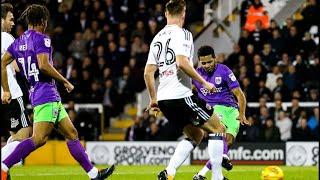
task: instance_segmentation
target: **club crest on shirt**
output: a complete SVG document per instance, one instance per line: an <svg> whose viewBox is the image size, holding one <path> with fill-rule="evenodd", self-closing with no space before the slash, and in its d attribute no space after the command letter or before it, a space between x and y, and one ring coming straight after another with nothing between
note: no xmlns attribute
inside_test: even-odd
<svg viewBox="0 0 320 180"><path fill-rule="evenodd" d="M59 112L60 111L56 108L54 108L53 111L53 117L57 117Z"/></svg>
<svg viewBox="0 0 320 180"><path fill-rule="evenodd" d="M19 123L19 120L14 118L12 118L10 119L11 123L11 128L16 128Z"/></svg>
<svg viewBox="0 0 320 180"><path fill-rule="evenodd" d="M222 80L222 78L218 76L219 77L215 77L215 83L217 84L221 84Z"/></svg>

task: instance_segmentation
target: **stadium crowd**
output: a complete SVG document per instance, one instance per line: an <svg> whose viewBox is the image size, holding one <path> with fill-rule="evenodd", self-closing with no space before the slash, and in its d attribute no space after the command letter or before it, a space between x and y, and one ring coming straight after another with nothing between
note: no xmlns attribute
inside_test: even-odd
<svg viewBox="0 0 320 180"><path fill-rule="evenodd" d="M117 116L122 112L125 104L136 102L135 94L145 89L143 78L143 71L147 58L150 42L155 34L165 25L164 8L165 0L73 0L71 4L48 0L44 1L51 12L50 23L47 33L51 36L54 49L53 59L55 67L75 86L75 90L67 95L63 88L59 86L64 103L102 103L105 111L105 125L109 126L110 117ZM256 27L253 31L242 30L240 38L230 55L218 54L217 61L226 65L232 69L241 85L248 102L259 102L259 108L248 108L247 116L253 125L249 127L241 127L237 141L262 141L315 140L319 138L319 107L305 109L298 105L300 101L319 102L319 85L318 81L320 72L319 61L319 39L320 5L314 0L309 0L307 6L301 11L302 19L298 20L289 17L283 25L279 25L272 19L268 28L264 28L261 21L256 21ZM166 118L157 119L144 112L142 117L134 117L134 125L128 128L126 135L126 140L166 140L165 135ZM194 1L188 0L187 26L202 19L204 1ZM30 1L17 1L15 5L15 17L18 17ZM13 33L15 37L21 35L25 27L18 23ZM77 119L75 112L70 105L69 112L71 119ZM283 109L282 102L292 102L292 108ZM275 102L275 108L268 108L265 102ZM253 6L250 2L245 8ZM315 26L319 32L314 33ZM84 139L95 139L90 136Z"/></svg>

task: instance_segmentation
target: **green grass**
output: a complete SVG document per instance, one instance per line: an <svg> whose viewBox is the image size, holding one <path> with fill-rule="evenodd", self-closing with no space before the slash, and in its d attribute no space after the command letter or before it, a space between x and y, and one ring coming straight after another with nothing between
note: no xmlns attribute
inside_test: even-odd
<svg viewBox="0 0 320 180"><path fill-rule="evenodd" d="M87 176L81 168L80 166L22 166L12 168L10 172L12 180L88 180ZM114 180L155 180L158 172L164 168L164 166L117 166L115 171L112 176L107 179ZM284 172L285 176L285 180L319 180L319 175L318 167L296 167L280 166ZM228 172L224 171L224 175L231 180L259 180L261 171L266 166L244 166L236 165L232 171ZM176 175L175 180L191 180L194 173L201 169L203 166L182 166L178 171ZM211 176L209 172L206 176L209 180Z"/></svg>

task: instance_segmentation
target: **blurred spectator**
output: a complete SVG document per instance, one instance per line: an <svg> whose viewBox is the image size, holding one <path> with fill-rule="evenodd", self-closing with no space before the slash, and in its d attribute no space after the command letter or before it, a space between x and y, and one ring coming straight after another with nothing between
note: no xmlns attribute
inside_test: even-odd
<svg viewBox="0 0 320 180"><path fill-rule="evenodd" d="M320 11L319 2L318 2L315 0L308 0L308 4L307 7L304 8L301 13L303 17L304 25L303 30L309 30L312 25L318 25L319 28L320 16Z"/></svg>
<svg viewBox="0 0 320 180"><path fill-rule="evenodd" d="M257 94L254 86L250 83L250 79L246 77L244 78L243 78L241 82L242 82L242 90L244 93L248 101L254 101L257 96Z"/></svg>
<svg viewBox="0 0 320 180"><path fill-rule="evenodd" d="M240 129L239 137L237 137L239 141L255 142L259 142L261 138L261 129L258 122L255 117L250 116L249 115L248 120L251 124L251 126L241 126Z"/></svg>
<svg viewBox="0 0 320 180"><path fill-rule="evenodd" d="M273 51L272 53L272 48L270 44L268 43L267 43L263 45L263 49L261 53L261 57L263 64L267 65L268 69L270 69L270 68L275 66L276 65L277 65L278 60L275 53Z"/></svg>
<svg viewBox="0 0 320 180"><path fill-rule="evenodd" d="M226 62L227 66L231 69L233 69L234 66L239 63L239 56L241 55L240 50L241 50L238 44L235 43L233 46L233 51L228 57Z"/></svg>
<svg viewBox="0 0 320 180"><path fill-rule="evenodd" d="M244 54L247 52L247 47L250 42L249 41L249 32L247 30L243 30L241 33L241 37L239 38L238 42L240 49L241 53Z"/></svg>
<svg viewBox="0 0 320 180"><path fill-rule="evenodd" d="M285 42L283 38L282 37L280 30L276 28L277 29L272 30L272 37L269 41L269 42L271 46L273 51L277 54L281 54L283 51L285 46Z"/></svg>
<svg viewBox="0 0 320 180"><path fill-rule="evenodd" d="M275 66L272 68L272 72L271 72L267 74L266 83L266 87L270 89L272 92L274 89L277 85L277 84L276 80L281 77L282 77L282 75L280 71L278 66Z"/></svg>
<svg viewBox="0 0 320 180"><path fill-rule="evenodd" d="M116 89L113 85L113 83L111 79L106 79L105 82L103 99L104 115L105 127L109 127L110 123L110 118L115 116L119 114L119 106L118 104L119 96Z"/></svg>
<svg viewBox="0 0 320 180"><path fill-rule="evenodd" d="M259 85L259 82L262 81L266 81L266 75L263 69L263 66L260 64L256 64L254 67L254 71L252 79L252 83L258 85Z"/></svg>
<svg viewBox="0 0 320 180"><path fill-rule="evenodd" d="M279 78L278 77L276 81L277 85L274 89L273 92L273 93L278 92L282 95L282 100L285 101L289 101L291 97L290 96L290 92L286 85L284 84L283 79L284 78L280 77Z"/></svg>
<svg viewBox="0 0 320 180"><path fill-rule="evenodd" d="M296 125L297 120L298 121L300 114L303 109L299 106L299 99L295 98L291 98L293 99L291 100L292 106L290 108L289 107L287 111L289 112L289 116L291 120L292 118L293 123L293 127L297 126Z"/></svg>
<svg viewBox="0 0 320 180"><path fill-rule="evenodd" d="M76 32L74 36L74 38L70 44L69 43L68 49L73 57L77 59L81 59L86 55L85 46L86 43L84 39L83 41L82 34L81 32Z"/></svg>
<svg viewBox="0 0 320 180"><path fill-rule="evenodd" d="M141 141L145 140L146 134L146 130L144 126L142 126L142 118L140 117L135 117L134 119L133 117L134 123L134 124L128 128L126 132L125 139L127 141Z"/></svg>
<svg viewBox="0 0 320 180"><path fill-rule="evenodd" d="M313 108L313 112L311 116L308 120L308 127L309 127L314 138L319 139L319 108L317 107L315 108Z"/></svg>
<svg viewBox="0 0 320 180"><path fill-rule="evenodd" d="M265 29L269 28L270 25L269 18L268 14L260 0L254 0L252 5L249 8L247 12L246 21L244 28L245 29L251 31L253 31L257 29L258 28L263 27ZM259 22L261 23L260 27L259 27L257 27L257 22Z"/></svg>
<svg viewBox="0 0 320 180"><path fill-rule="evenodd" d="M262 46L265 41L266 43L266 41L269 37L270 36L268 31L264 29L263 30L262 24L263 23L259 20L255 22L256 26L254 30L250 33L249 38L250 43L252 43L253 44L255 48L255 52L260 52L262 50Z"/></svg>
<svg viewBox="0 0 320 180"><path fill-rule="evenodd" d="M158 141L162 139L161 135L159 131L159 128L156 122L157 121L153 121L152 123L151 121L150 127L150 131L147 133L146 138L147 141Z"/></svg>
<svg viewBox="0 0 320 180"><path fill-rule="evenodd" d="M289 88L287 89L291 92L301 83L298 80L296 73L296 71L295 66L291 65L288 66L288 71L284 74L283 78L284 84Z"/></svg>
<svg viewBox="0 0 320 180"><path fill-rule="evenodd" d="M265 97L266 99L270 99L271 97L271 91L265 86L265 82L264 80L260 80L258 86L259 97Z"/></svg>
<svg viewBox="0 0 320 180"><path fill-rule="evenodd" d="M244 26L246 22L248 10L249 8L252 4L252 0L244 0L243 2L242 0L240 11L240 27L244 27Z"/></svg>
<svg viewBox="0 0 320 180"><path fill-rule="evenodd" d="M308 99L307 98L308 101L317 102L319 101L319 93L317 89L310 89Z"/></svg>
<svg viewBox="0 0 320 180"><path fill-rule="evenodd" d="M292 123L291 119L289 119L284 111L280 111L279 113L279 117L276 121L276 126L279 128L280 132L280 137L282 141L286 141L290 139L291 139L292 135L291 133L292 127Z"/></svg>
<svg viewBox="0 0 320 180"><path fill-rule="evenodd" d="M286 52L290 55L288 56L293 56L299 53L300 53L300 48L302 44L301 38L298 36L298 32L296 26L291 26L289 31L289 35L286 39Z"/></svg>
<svg viewBox="0 0 320 180"><path fill-rule="evenodd" d="M265 106L260 106L259 111L259 124L261 125L265 125L265 121L269 118L270 118L270 116L269 109Z"/></svg>
<svg viewBox="0 0 320 180"><path fill-rule="evenodd" d="M280 112L284 111L283 106L282 108L282 103L281 99L275 99L274 104L275 102L275 107L270 108L270 114L273 114L274 118L273 118L275 121L279 119L279 116Z"/></svg>
<svg viewBox="0 0 320 180"><path fill-rule="evenodd" d="M280 132L278 127L274 125L274 120L270 118L269 117L266 121L265 125L263 127L263 136L262 140L266 142L279 142L280 140Z"/></svg>
<svg viewBox="0 0 320 180"><path fill-rule="evenodd" d="M315 52L317 47L314 41L311 37L311 33L309 32L305 32L304 37L302 42L302 46L301 48L303 51L304 57L307 58L313 53Z"/></svg>
<svg viewBox="0 0 320 180"><path fill-rule="evenodd" d="M308 127L307 120L306 118L302 118L300 122L299 123L299 127L294 130L292 134L293 134L292 140L299 141L308 141L312 140L312 136L310 128Z"/></svg>

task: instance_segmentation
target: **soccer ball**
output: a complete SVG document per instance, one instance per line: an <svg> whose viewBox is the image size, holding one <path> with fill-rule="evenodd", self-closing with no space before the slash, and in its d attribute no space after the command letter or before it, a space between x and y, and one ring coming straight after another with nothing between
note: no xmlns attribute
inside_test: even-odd
<svg viewBox="0 0 320 180"><path fill-rule="evenodd" d="M284 174L281 168L277 166L269 166L265 168L261 173L261 180L283 180L284 178Z"/></svg>

